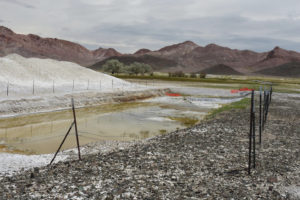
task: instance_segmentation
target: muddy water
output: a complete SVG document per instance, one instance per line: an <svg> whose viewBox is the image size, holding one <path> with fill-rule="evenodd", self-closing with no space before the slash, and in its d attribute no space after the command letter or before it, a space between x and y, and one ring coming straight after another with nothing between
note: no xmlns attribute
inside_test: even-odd
<svg viewBox="0 0 300 200"><path fill-rule="evenodd" d="M162 134L192 125L201 120L210 109L215 107L221 102L206 104L207 99L202 103L201 99L191 99L189 100L184 97L162 97L139 102L128 103L109 105L104 105L97 107L84 108L76 110L80 143L82 145L96 141L107 140L113 140L124 141L145 139L157 135ZM71 124L73 120L71 111L63 111L61 112L47 113L28 116L0 119L0 151L30 154L42 154L55 152ZM68 149L76 146L75 132L73 127L62 149Z"/></svg>

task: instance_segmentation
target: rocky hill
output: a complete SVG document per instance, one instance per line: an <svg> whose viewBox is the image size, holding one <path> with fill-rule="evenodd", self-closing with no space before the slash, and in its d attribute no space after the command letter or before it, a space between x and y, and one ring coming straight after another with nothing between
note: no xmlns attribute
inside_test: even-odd
<svg viewBox="0 0 300 200"><path fill-rule="evenodd" d="M185 72L196 72L207 71L213 74L226 74L230 73L239 74L261 74L265 75L274 68L279 69L281 76L290 76L289 73L290 68L283 68L284 64L295 63L300 63L300 53L293 51L289 51L276 46L272 51L260 53L248 50L242 50L232 49L214 44L210 44L206 46L200 46L191 41L189 41L164 47L158 50L152 51L148 49L141 49L133 54L122 54L111 48L107 49L101 48L91 51L80 45L69 41L53 38L43 38L32 34L24 35L15 33L6 27L0 26L0 57L15 53L27 57L49 58L59 60L70 61L97 70L101 69L103 64L109 59L117 59L126 64L130 64L134 62L141 62L150 64L155 71L166 72L182 71ZM293 65L293 70L300 71L298 65Z"/></svg>
<svg viewBox="0 0 300 200"><path fill-rule="evenodd" d="M243 74L239 72L226 65L222 64L218 64L218 65L213 66L205 69L197 73L215 74L218 75L241 75Z"/></svg>
<svg viewBox="0 0 300 200"><path fill-rule="evenodd" d="M0 26L0 56L2 57L14 53L21 55L25 57L49 58L58 60L69 61L77 63L84 66L88 66L93 64L97 62L112 56L120 56L120 53L113 49L106 49L100 48L96 50L91 51L80 45L79 44L68 41L55 38L43 38L39 36L31 34L26 35L13 33L13 31L5 27Z"/></svg>
<svg viewBox="0 0 300 200"><path fill-rule="evenodd" d="M185 42L165 47L155 51L151 51L146 49L142 49L133 54L127 54L118 58L122 63L124 59L126 60L125 64L129 64L136 61L139 62L144 62L144 57L148 58L145 63L150 64L155 70L163 72L172 72L180 70L184 72L195 72L206 71L213 74L236 74L256 74L265 69L270 69L277 66L288 63L300 62L300 53L286 50L276 47L272 51L260 53L248 50L242 50L232 49L214 44L210 44L204 47L198 45L190 41ZM91 66L92 69L101 69L101 66L107 61L104 60ZM157 59L169 61L165 64L161 62L157 65Z"/></svg>
<svg viewBox="0 0 300 200"><path fill-rule="evenodd" d="M300 62L290 62L292 63L287 63L274 67L263 69L259 71L255 72L258 74L263 75L275 76L286 77L292 77L296 78L300 77Z"/></svg>

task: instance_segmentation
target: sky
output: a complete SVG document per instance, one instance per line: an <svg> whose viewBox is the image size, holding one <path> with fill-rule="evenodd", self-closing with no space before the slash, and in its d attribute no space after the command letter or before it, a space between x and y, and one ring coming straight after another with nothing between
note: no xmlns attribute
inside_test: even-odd
<svg viewBox="0 0 300 200"><path fill-rule="evenodd" d="M236 49L247 49L262 52L271 50L276 46L291 50L300 51L300 0L174 0L0 0L0 25L8 27L17 33L27 34L31 33L46 37L59 38L76 42L90 49L103 48L114 48L123 53L132 53L141 48L156 50L165 46L190 40L202 46L212 43Z"/></svg>

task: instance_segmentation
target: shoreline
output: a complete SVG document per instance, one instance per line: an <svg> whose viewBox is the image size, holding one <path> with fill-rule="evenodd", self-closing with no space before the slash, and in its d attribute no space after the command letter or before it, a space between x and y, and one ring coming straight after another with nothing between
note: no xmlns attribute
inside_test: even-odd
<svg viewBox="0 0 300 200"><path fill-rule="evenodd" d="M60 112L71 109L71 98L74 98L75 104L75 108L78 109L91 107L98 106L105 104L122 102L126 102L160 96L171 90L167 88L159 88L157 89L148 89L137 91L126 91L114 93L88 92L69 94L64 94L60 96L53 95L45 101L46 96L41 97L27 98L29 99L23 98L15 100L6 100L0 101L2 107L0 115L0 120L5 119L17 117L23 117L28 115L43 114L55 112Z"/></svg>
<svg viewBox="0 0 300 200"><path fill-rule="evenodd" d="M125 148L116 149L107 153L97 153L84 156L81 162L76 160L60 162L50 167L43 167L27 171L11 177L1 177L0 197L5 199L18 198L53 198L68 199L73 198L78 199L82 198L97 199L107 198L118 199L184 199L199 198L204 199L229 198L240 199L244 198L251 199L300 199L300 162L299 153L300 96L290 98L279 94L275 94L270 107L269 118L263 136L263 144L257 150L257 168L253 170L250 177L247 173L248 131L249 109L227 111L219 114L214 118L203 122L193 127L180 130L152 138Z"/></svg>

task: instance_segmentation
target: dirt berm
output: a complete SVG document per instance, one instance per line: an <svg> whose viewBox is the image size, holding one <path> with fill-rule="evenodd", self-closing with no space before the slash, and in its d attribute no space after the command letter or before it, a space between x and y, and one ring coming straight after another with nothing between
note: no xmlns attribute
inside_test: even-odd
<svg viewBox="0 0 300 200"><path fill-rule="evenodd" d="M168 89L149 89L149 90L121 92L109 93L89 92L73 93L71 94L55 95L39 96L5 100L0 101L0 116L3 118L8 116L25 115L35 113L45 112L49 112L67 109L70 109L71 105L71 98L74 98L75 106L77 108L92 106L97 106L103 104L121 102L126 102L143 99L159 96L165 95L165 93L171 91Z"/></svg>

